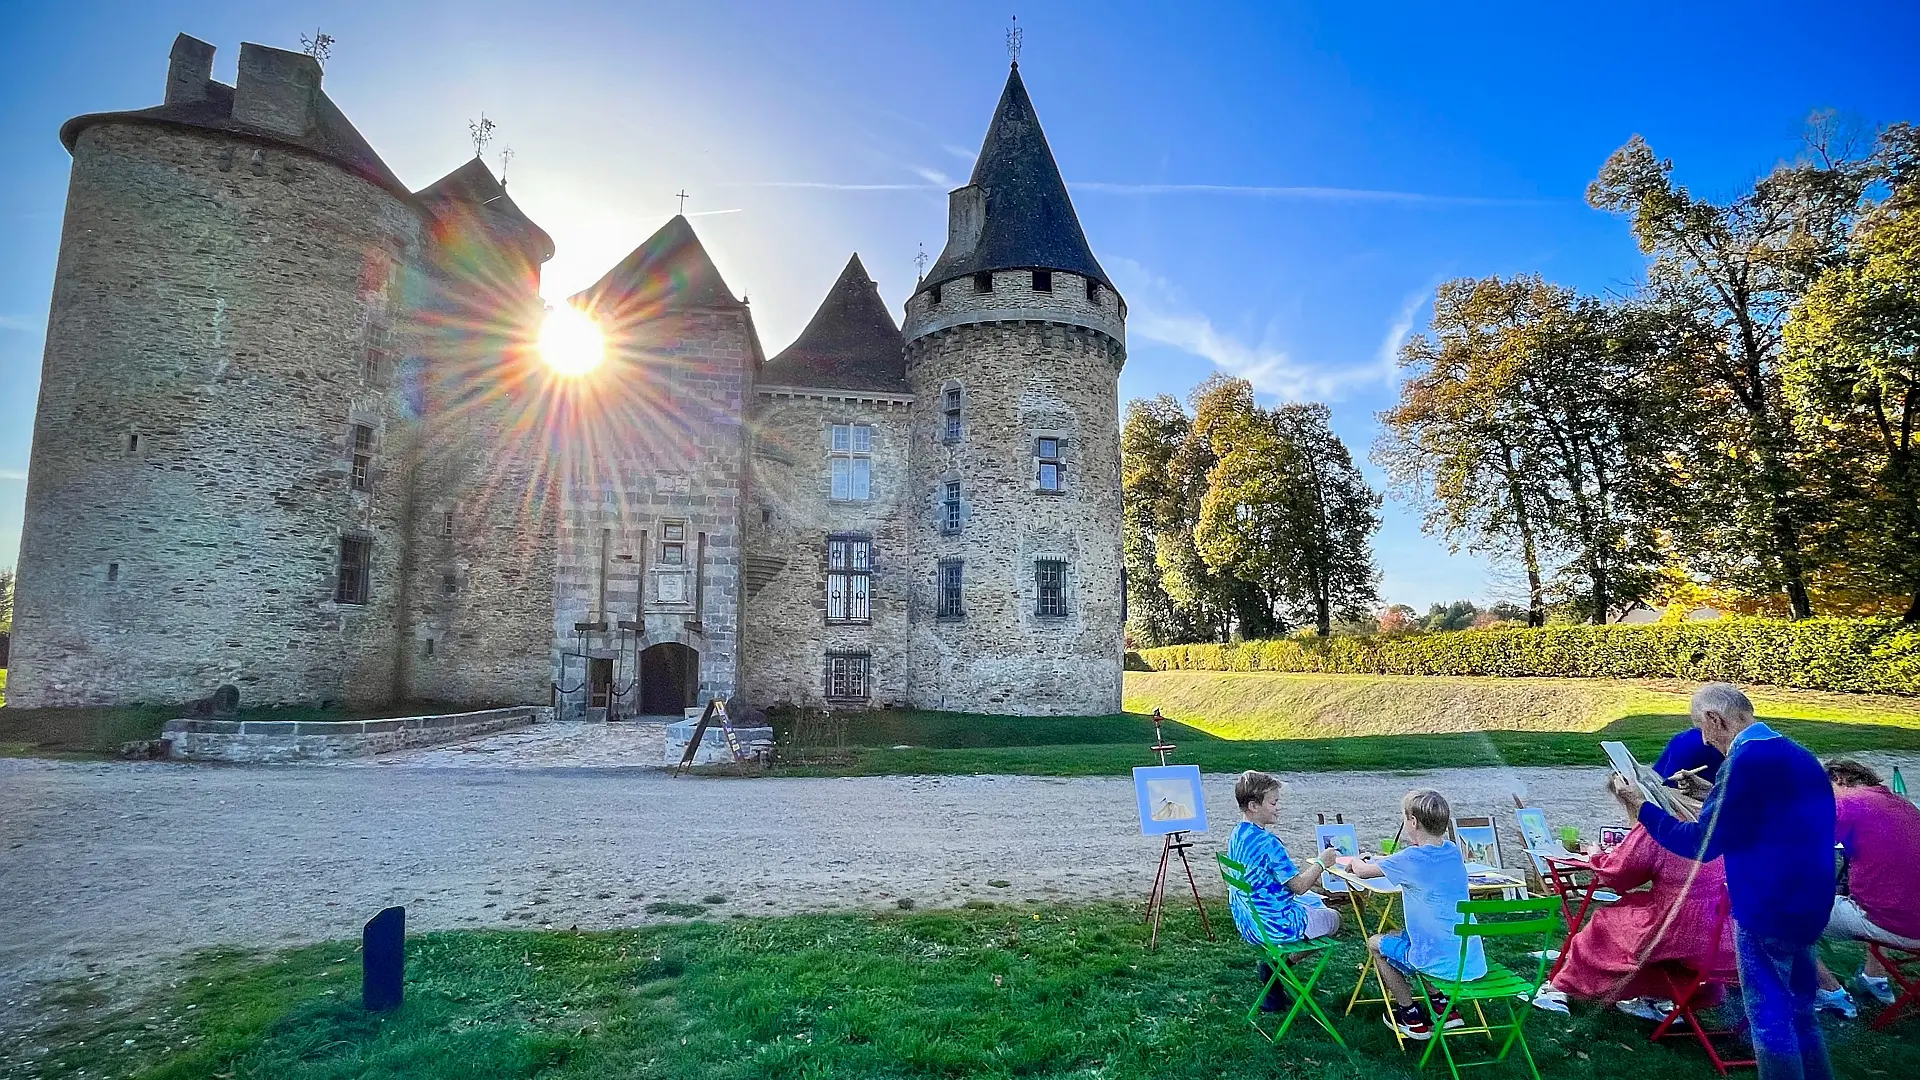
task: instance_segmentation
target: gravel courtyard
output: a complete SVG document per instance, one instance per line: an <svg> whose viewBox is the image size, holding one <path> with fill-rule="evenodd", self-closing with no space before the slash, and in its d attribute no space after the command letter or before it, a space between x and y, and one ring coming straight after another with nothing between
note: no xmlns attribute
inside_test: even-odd
<svg viewBox="0 0 1920 1080"><path fill-rule="evenodd" d="M646 904L724 896L712 916L891 907L906 898L921 908L958 905L970 899L1059 901L1144 895L1158 855L1158 842L1139 835L1130 782L1125 778L921 777L786 779L673 778L652 767L553 767L556 735L544 730L483 754L445 748L359 765L228 767L0 759L0 896L7 897L6 928L0 935L0 1029L31 999L29 983L90 972L111 975L208 945L268 945L356 937L362 922L384 905L406 904L410 931L466 927L615 927L651 921ZM1330 772L1287 776L1285 838L1297 853L1307 851L1315 813L1341 811L1369 839L1394 832L1400 793L1414 785L1438 787L1461 813L1492 813L1509 823L1513 793L1588 833L1619 816L1602 789L1604 769L1475 768L1390 776ZM1207 895L1222 891L1211 858L1237 818L1228 776L1208 777L1210 832L1201 836L1194 871ZM607 741L657 739L656 734L607 735L581 734L602 761L635 760L647 747Z"/></svg>

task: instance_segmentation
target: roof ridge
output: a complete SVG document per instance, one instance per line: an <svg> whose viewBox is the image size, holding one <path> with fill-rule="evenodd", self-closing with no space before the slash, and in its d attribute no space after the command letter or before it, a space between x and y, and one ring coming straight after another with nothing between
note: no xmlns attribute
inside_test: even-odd
<svg viewBox="0 0 1920 1080"><path fill-rule="evenodd" d="M852 254L811 318L794 341L765 364L762 381L799 387L905 392L905 338L856 252Z"/></svg>
<svg viewBox="0 0 1920 1080"><path fill-rule="evenodd" d="M733 294L684 215L676 215L649 236L590 287L569 298L606 317L683 310L744 310L746 305Z"/></svg>

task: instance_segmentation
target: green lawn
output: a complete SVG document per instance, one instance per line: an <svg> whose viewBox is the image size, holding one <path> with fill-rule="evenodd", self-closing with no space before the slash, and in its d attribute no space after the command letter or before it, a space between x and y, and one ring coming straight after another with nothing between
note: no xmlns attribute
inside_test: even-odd
<svg viewBox="0 0 1920 1080"><path fill-rule="evenodd" d="M1350 1057L1308 1024L1277 1049L1246 1028L1242 1011L1255 992L1251 953L1213 907L1221 941L1204 941L1190 909L1172 909L1159 952L1147 953L1137 907L1112 905L1063 909L1023 904L934 913L854 914L686 923L615 932L454 932L410 939L407 1004L389 1016L369 1016L358 1008L358 959L353 944L330 944L261 955L217 951L195 957L172 985L138 1001L110 1004L86 983L71 984L56 1000L68 1019L32 1041L52 1049L27 1076L130 1076L148 1080L517 1077L757 1078L913 1077L1204 1078L1413 1077L1373 1006L1336 1021L1355 1051ZM1570 1019L1535 1012L1526 1023L1543 1074L1555 1080L1607 1080L1630 1075L1702 1080L1714 1075L1692 1043L1648 1044L1648 1026L1606 1009L1580 1007ZM1920 1076L1920 1019L1876 1035L1861 1022L1827 1026L1839 1077ZM1359 947L1348 934L1319 999L1336 1017L1360 961ZM1515 1066L1484 1075L1523 1076Z"/></svg>
<svg viewBox="0 0 1920 1080"><path fill-rule="evenodd" d="M1164 730L1178 748L1173 759L1213 772L1244 771L1414 770L1439 766L1604 764L1596 743L1617 738L1650 762L1673 734L1689 724L1685 688L1625 681L1158 672L1129 672L1123 714L1097 718L1023 718L881 710L848 719L848 753L835 763L785 764L778 771L804 775L946 774L1117 775L1151 761L1152 725L1144 714L1159 706L1170 719ZM1755 693L1760 714L1819 754L1872 749L1920 754L1920 700L1764 689Z"/></svg>

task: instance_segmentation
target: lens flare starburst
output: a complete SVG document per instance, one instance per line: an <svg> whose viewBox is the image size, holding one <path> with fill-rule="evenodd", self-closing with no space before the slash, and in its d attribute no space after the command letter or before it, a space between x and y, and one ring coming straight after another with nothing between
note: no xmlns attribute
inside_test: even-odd
<svg viewBox="0 0 1920 1080"><path fill-rule="evenodd" d="M600 327L590 315L569 305L562 304L548 309L538 336L538 350L543 361L556 373L567 376L583 375L599 367L605 357L605 339Z"/></svg>

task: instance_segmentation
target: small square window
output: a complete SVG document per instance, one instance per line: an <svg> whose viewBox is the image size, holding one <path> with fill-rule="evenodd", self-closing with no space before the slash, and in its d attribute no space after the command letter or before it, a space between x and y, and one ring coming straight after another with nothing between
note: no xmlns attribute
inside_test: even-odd
<svg viewBox="0 0 1920 1080"><path fill-rule="evenodd" d="M449 596L455 595L458 589L457 576L452 573L443 574L443 594Z"/></svg>
<svg viewBox="0 0 1920 1080"><path fill-rule="evenodd" d="M685 541L685 523L663 523L663 539L669 541Z"/></svg>
<svg viewBox="0 0 1920 1080"><path fill-rule="evenodd" d="M1088 301L1098 304L1100 299L1101 284L1096 280L1090 278L1086 280L1086 296Z"/></svg>
<svg viewBox="0 0 1920 1080"><path fill-rule="evenodd" d="M851 447L851 425L833 425L831 431L831 448L835 451L849 451Z"/></svg>
<svg viewBox="0 0 1920 1080"><path fill-rule="evenodd" d="M1032 287L1037 292L1051 292L1053 287L1051 270L1034 270L1032 274Z"/></svg>
<svg viewBox="0 0 1920 1080"><path fill-rule="evenodd" d="M942 290L941 285L934 285L929 291L929 306L937 306L941 303Z"/></svg>
<svg viewBox="0 0 1920 1080"><path fill-rule="evenodd" d="M828 657L826 696L829 700L850 701L863 701L870 697L869 685L871 657L867 653L830 653Z"/></svg>
<svg viewBox="0 0 1920 1080"><path fill-rule="evenodd" d="M663 543L661 561L663 566L679 567L684 565L684 543Z"/></svg>
<svg viewBox="0 0 1920 1080"><path fill-rule="evenodd" d="M120 571L120 564L116 562L112 562L108 564L107 581L110 583L117 582Z"/></svg>
<svg viewBox="0 0 1920 1080"><path fill-rule="evenodd" d="M973 275L974 291L982 294L993 292L993 276L991 272L980 272Z"/></svg>

